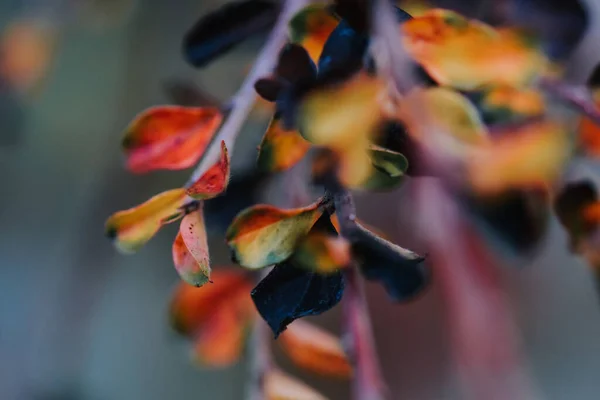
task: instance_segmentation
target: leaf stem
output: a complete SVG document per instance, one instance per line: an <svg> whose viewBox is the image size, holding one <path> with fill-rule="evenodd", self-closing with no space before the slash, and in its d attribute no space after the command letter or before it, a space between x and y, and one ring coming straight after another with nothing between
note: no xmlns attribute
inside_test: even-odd
<svg viewBox="0 0 600 400"><path fill-rule="evenodd" d="M288 22L295 13L311 2L307 0L286 0L280 15L264 46L259 53L253 66L240 88L231 101L231 111L218 132L213 138L207 152L203 156L188 181L188 185L194 182L204 174L218 159L220 152L220 142L224 140L230 154L232 155L236 139L256 100L254 85L259 78L270 75L276 64L279 52L287 40Z"/></svg>

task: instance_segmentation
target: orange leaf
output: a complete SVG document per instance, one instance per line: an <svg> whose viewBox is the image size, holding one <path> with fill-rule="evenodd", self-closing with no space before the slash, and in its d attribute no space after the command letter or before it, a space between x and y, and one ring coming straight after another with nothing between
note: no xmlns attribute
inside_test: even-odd
<svg viewBox="0 0 600 400"><path fill-rule="evenodd" d="M298 12L289 22L290 34L290 42L302 45L307 51L314 62L317 63L323 49L324 45L332 31L335 29L340 21L329 12L327 4L311 4Z"/></svg>
<svg viewBox="0 0 600 400"><path fill-rule="evenodd" d="M5 28L0 41L0 76L18 90L24 92L31 92L39 85L46 74L55 52L58 33L49 21L34 19L20 19L12 22Z"/></svg>
<svg viewBox="0 0 600 400"><path fill-rule="evenodd" d="M282 348L292 361L300 367L320 375L330 376L340 378L350 378L352 375L352 368L344 352L339 339L328 332L308 322L300 320L297 320L288 326L288 329L281 334L278 340Z"/></svg>
<svg viewBox="0 0 600 400"><path fill-rule="evenodd" d="M195 199L211 199L221 194L225 191L229 181L230 175L230 160L224 140L221 143L221 153L220 160L211 167L195 182L186 190L187 195Z"/></svg>
<svg viewBox="0 0 600 400"><path fill-rule="evenodd" d="M290 168L300 161L309 149L311 145L295 130L288 131L283 129L278 116L274 116L270 123L259 147L259 151L257 163L259 168L266 171L276 172L285 170Z"/></svg>
<svg viewBox="0 0 600 400"><path fill-rule="evenodd" d="M181 278L186 282L193 286L200 287L209 281L211 271L210 266L208 246L203 214L202 210L197 210L187 215L182 219L179 231L173 244L172 250L175 267Z"/></svg>
<svg viewBox="0 0 600 400"><path fill-rule="evenodd" d="M326 400L328 399L310 387L294 378L291 377L278 370L270 370L264 378L264 392L266 400Z"/></svg>
<svg viewBox="0 0 600 400"><path fill-rule="evenodd" d="M245 293L249 295L250 291L254 285L240 270L218 269L211 272L212 283L199 288L195 287L185 283L181 283L177 288L172 299L170 309L172 325L180 333L189 336L195 334L200 328L206 324L212 314L219 312L220 307L226 304L228 299L233 298L239 293Z"/></svg>
<svg viewBox="0 0 600 400"><path fill-rule="evenodd" d="M135 207L113 214L107 221L105 227L106 235L113 239L116 247L120 250L127 253L136 251L152 238L162 225L172 222L182 217L185 211L182 208L187 200L184 188L170 190L159 194Z"/></svg>
<svg viewBox="0 0 600 400"><path fill-rule="evenodd" d="M510 189L535 186L542 187L554 181L559 175L571 151L571 146L565 127L558 123L549 120L525 125L510 133L505 133L500 136L491 138L490 142L474 148L466 160L467 175L474 190L478 192L491 194Z"/></svg>
<svg viewBox="0 0 600 400"><path fill-rule="evenodd" d="M175 170L188 168L195 164L205 151L222 120L222 113L216 108L208 107L200 108L173 106L162 106L160 107L152 107L138 115L128 127L123 140L123 146L127 159L127 166L132 172L142 173L160 169Z"/></svg>
<svg viewBox="0 0 600 400"><path fill-rule="evenodd" d="M524 85L544 72L548 63L546 59L537 47L537 43L522 32L509 29L496 29L477 21L467 19L458 14L448 10L434 9L401 25L404 48L415 60L422 65L432 78L442 85L446 85L466 90L471 90L483 85L491 84Z"/></svg>

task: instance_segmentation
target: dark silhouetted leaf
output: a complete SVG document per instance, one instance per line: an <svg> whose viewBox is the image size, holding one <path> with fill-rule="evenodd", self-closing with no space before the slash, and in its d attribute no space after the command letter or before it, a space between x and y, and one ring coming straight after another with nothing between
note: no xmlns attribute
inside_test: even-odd
<svg viewBox="0 0 600 400"><path fill-rule="evenodd" d="M291 83L313 80L316 76L316 67L306 50L301 45L289 43L281 50L276 70L277 76L282 78Z"/></svg>
<svg viewBox="0 0 600 400"><path fill-rule="evenodd" d="M274 23L279 12L279 8L276 3L262 0L248 0L229 3L201 18L185 36L183 43L183 49L186 60L195 67L203 67L252 35L269 30Z"/></svg>
<svg viewBox="0 0 600 400"><path fill-rule="evenodd" d="M406 301L412 299L424 289L429 281L429 273L425 267L424 262L425 258L411 251L387 241L371 232L358 224L358 229L356 233L356 240L352 246L353 254L359 265L362 273L366 279L380 281L384 286L389 295L396 301Z"/></svg>
<svg viewBox="0 0 600 400"><path fill-rule="evenodd" d="M598 64L594 69L588 79L587 84L590 87L594 89L600 87L600 64Z"/></svg>
<svg viewBox="0 0 600 400"><path fill-rule="evenodd" d="M545 51L551 58L561 60L567 59L575 49L583 37L589 25L589 18L583 6L582 1L574 0L510 0L508 6L510 20L534 32L542 38Z"/></svg>
<svg viewBox="0 0 600 400"><path fill-rule="evenodd" d="M479 227L484 229L484 234L491 234L490 243L498 245L501 250L508 250L511 256L529 255L534 251L545 236L548 224L549 208L547 193L541 190L511 190L499 195L482 197L477 198L466 196L463 203L466 210L480 223Z"/></svg>
<svg viewBox="0 0 600 400"><path fill-rule="evenodd" d="M586 222L583 212L589 206L598 201L598 196L595 187L591 181L585 180L569 183L564 186L557 196L554 202L554 209L560 222L567 230L571 238L572 243L577 242L582 236L591 232L595 228L595 223Z"/></svg>
<svg viewBox="0 0 600 400"><path fill-rule="evenodd" d="M276 77L272 77L270 78L262 78L255 82L254 87L257 93L263 98L268 101L275 102L284 87L284 83Z"/></svg>
<svg viewBox="0 0 600 400"><path fill-rule="evenodd" d="M344 288L343 276L340 272L325 276L298 268L287 262L275 266L271 272L252 290L251 295L258 311L271 328L276 338L294 320L311 315L318 315L332 308L341 300Z"/></svg>

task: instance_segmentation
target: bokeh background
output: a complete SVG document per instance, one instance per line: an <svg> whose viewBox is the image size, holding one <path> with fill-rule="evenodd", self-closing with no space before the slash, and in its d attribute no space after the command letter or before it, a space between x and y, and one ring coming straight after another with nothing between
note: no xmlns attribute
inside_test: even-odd
<svg viewBox="0 0 600 400"><path fill-rule="evenodd" d="M201 14L218 6L220 0L114 0L110 1L4 0L0 2L0 28L25 15L44 15L60 31L54 54L40 87L26 97L3 92L0 105L0 400L91 400L242 399L246 362L220 371L205 370L191 362L189 344L176 336L168 327L168 300L178 280L171 258L171 245L176 226L167 227L135 256L120 256L103 235L103 222L112 212L134 205L156 193L184 182L189 172L169 172L135 176L125 172L119 146L122 130L136 113L150 106L170 102L163 85L173 78L191 80L223 100L235 92L264 38L256 37L202 71L192 69L182 60L180 46L183 34ZM502 277L522 334L524 354L543 399L600 399L600 308L589 273L583 263L567 254L565 237L554 220L538 257L525 267L502 269ZM435 282L425 295L408 305L392 305L379 285L367 285L374 329L386 379L390 386L393 400L460 399L451 360L444 318L444 301ZM411 228L404 221L411 208L404 189L385 195L358 196L360 217L380 228L403 246L413 245ZM588 0L592 27L574 57L568 76L575 82L582 82L600 57L598 13L600 1ZM243 175L251 166L267 115L257 112L243 134L242 144L236 146L234 175ZM349 399L347 384L316 378L283 365L333 399ZM228 262L216 221L210 237L214 265ZM339 313L338 308L315 320L337 332ZM274 180L264 196L276 196L280 181Z"/></svg>

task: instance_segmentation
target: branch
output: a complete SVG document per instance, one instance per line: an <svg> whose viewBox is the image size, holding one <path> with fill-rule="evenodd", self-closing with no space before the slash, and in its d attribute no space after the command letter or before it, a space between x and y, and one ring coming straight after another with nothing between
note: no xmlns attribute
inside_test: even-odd
<svg viewBox="0 0 600 400"><path fill-rule="evenodd" d="M540 81L540 87L553 96L565 103L575 108L587 116L597 124L600 125L600 110L592 98L590 90L586 86L580 85L570 85L562 82L546 78Z"/></svg>
<svg viewBox="0 0 600 400"><path fill-rule="evenodd" d="M257 315L254 322L251 338L249 345L249 360L248 365L249 373L247 378L244 398L247 400L263 400L267 397L264 392L264 382L265 376L270 369L272 363L270 354L269 332L264 321ZM259 280L265 276L261 272Z"/></svg>
<svg viewBox="0 0 600 400"><path fill-rule="evenodd" d="M311 2L307 0L286 0L282 11L264 46L258 55L255 63L238 91L230 101L231 111L218 132L213 138L208 150L202 157L199 164L188 181L188 185L200 178L219 158L221 141L225 141L228 151L232 155L236 139L254 104L256 99L254 84L259 78L270 75L276 65L279 52L287 40L288 21L301 9Z"/></svg>

